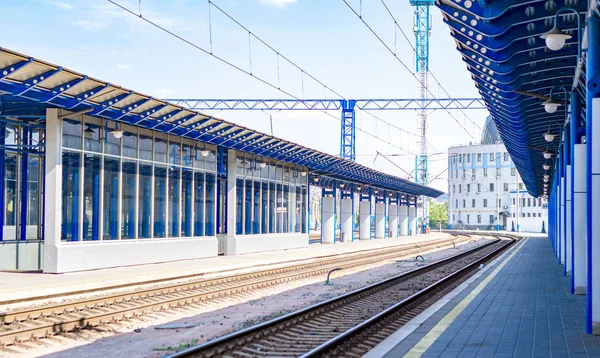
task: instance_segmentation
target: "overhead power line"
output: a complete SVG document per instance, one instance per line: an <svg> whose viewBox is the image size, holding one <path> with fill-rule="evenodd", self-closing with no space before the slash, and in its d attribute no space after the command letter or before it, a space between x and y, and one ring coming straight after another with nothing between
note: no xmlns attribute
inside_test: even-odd
<svg viewBox="0 0 600 358"><path fill-rule="evenodd" d="M208 50L201 46L191 41L160 25L148 18L143 16L141 12L137 13L122 5L113 0L106 0L110 3L141 20L164 32L202 52L239 71L256 79L262 83L284 94L297 100L302 99L289 91L284 89L278 84L274 84L263 78L252 73L251 70L247 70L217 55L212 52L212 35L211 38L211 50ZM281 58L299 70L302 74L307 76L315 81L338 96L344 98L341 94L329 87L295 63L283 55L278 51L256 35L211 1L207 0L209 7L213 7L222 13L239 26L249 33L249 38L254 38L271 50L277 54L278 60ZM394 143L393 143L363 129L357 128L360 131L371 137L405 152L410 153L410 152ZM372 116L390 126L404 132L409 132L391 123L385 121L374 115ZM320 111L340 122L341 119L324 110Z"/></svg>
<svg viewBox="0 0 600 358"><path fill-rule="evenodd" d="M369 30L378 40L393 56L410 75L417 80L417 82L427 89L427 92L432 98L437 99L437 98L426 85L422 83L415 74L397 55L381 37L377 33L351 5L346 0L342 0L352 12ZM446 110L446 111L467 134L474 140L476 139L465 127L456 117L454 117L450 111Z"/></svg>

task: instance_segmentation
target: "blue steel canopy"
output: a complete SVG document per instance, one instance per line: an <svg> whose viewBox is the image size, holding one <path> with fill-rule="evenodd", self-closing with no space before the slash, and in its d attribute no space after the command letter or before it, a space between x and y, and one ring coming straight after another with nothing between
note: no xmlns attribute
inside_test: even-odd
<svg viewBox="0 0 600 358"><path fill-rule="evenodd" d="M0 47L0 94L5 95L4 103L10 102L10 98L18 97L53 108L59 108L75 112L85 110L88 115L156 130L245 152L306 167L313 177L323 177L319 185L334 185L333 180L353 182L360 186L363 192L367 192L367 186L391 192L399 192L418 196L423 195L434 197L441 195L441 191L394 176L377 171L356 163L291 142L193 110L189 109L142 94L45 62Z"/></svg>
<svg viewBox="0 0 600 358"><path fill-rule="evenodd" d="M497 126L501 137L517 168L529 193L535 197L542 193L543 165L546 161L541 153L545 150L558 151L554 145L549 147L543 135L550 128L555 133L560 133L559 127L564 124L567 108L562 104L554 114L546 113L542 104L544 100L539 97L524 95L523 91L547 97L554 86L563 86L568 93L572 90L581 91L582 82L574 83L578 53L578 21L574 13L566 13L558 19L558 28L573 36L560 51L550 51L540 37L553 27L555 14L561 7L571 7L581 14L583 20L588 8L587 0L544 0L536 1L500 0L437 0L436 4L441 10L464 61ZM555 90L552 98L564 104L564 93Z"/></svg>

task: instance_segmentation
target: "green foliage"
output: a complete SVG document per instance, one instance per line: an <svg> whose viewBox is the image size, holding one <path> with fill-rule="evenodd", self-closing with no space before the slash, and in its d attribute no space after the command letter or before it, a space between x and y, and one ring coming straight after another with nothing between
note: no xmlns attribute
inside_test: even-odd
<svg viewBox="0 0 600 358"><path fill-rule="evenodd" d="M441 224L442 228L444 228L447 226L448 216L448 211L447 202L441 203L435 203L430 201L429 210L429 222L431 228L439 228Z"/></svg>

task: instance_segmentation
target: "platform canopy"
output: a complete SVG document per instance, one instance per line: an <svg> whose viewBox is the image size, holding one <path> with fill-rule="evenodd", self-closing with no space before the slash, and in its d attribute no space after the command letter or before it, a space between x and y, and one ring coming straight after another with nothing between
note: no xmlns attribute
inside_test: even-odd
<svg viewBox="0 0 600 358"><path fill-rule="evenodd" d="M556 139L553 144L545 142L544 135L550 129L560 139L561 128L565 121L565 92L569 93L574 89L585 97L584 69L576 71L578 64L578 19L575 13L580 13L583 22L590 2L592 10L597 4L597 0L545 0L535 1L499 0L437 0L436 5L441 9L445 22L448 26L473 80L498 128L501 137L516 166L529 193L534 196L543 194L543 164L547 162L542 153L547 150L557 154ZM553 28L555 15L563 7L571 7L574 11L562 11L557 22L558 27L571 36L561 50L550 51L541 36ZM561 104L556 112L551 114L546 112L543 105L554 87L552 98ZM563 86L565 91L557 87Z"/></svg>
<svg viewBox="0 0 600 358"><path fill-rule="evenodd" d="M38 116L40 107L34 104L49 108L57 108L138 126L250 153L303 166L314 179L319 178L319 185L332 185L334 181L346 181L361 186L361 190L366 193L369 188L417 196L423 195L433 197L441 195L441 191L371 169L362 165L285 140L193 110L146 95L57 66L4 48L0 48L0 92L5 97L2 104L3 116L18 115L24 103L16 105L14 99L25 99L29 107L36 109Z"/></svg>

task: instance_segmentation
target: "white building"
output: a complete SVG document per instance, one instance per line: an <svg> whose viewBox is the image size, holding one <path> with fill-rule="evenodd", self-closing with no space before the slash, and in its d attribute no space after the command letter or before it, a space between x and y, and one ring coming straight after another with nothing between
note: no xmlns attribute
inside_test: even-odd
<svg viewBox="0 0 600 358"><path fill-rule="evenodd" d="M516 230L534 232L540 232L545 231L547 223L547 214L546 203L540 198L534 198L527 193L519 177L513 162L497 134L494 124L488 116L482 137L482 144L451 147L448 151L448 159L449 225L451 229Z"/></svg>

